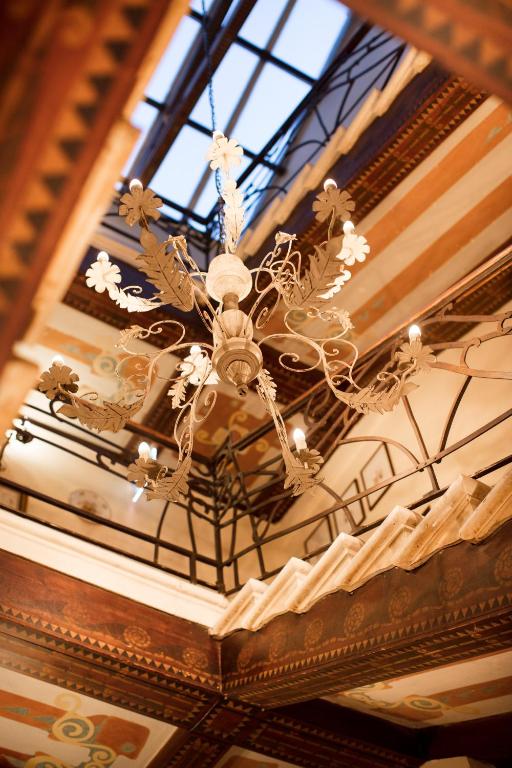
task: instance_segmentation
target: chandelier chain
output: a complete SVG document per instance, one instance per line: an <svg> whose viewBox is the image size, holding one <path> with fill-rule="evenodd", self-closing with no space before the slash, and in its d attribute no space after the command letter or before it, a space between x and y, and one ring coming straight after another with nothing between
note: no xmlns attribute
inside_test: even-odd
<svg viewBox="0 0 512 768"><path fill-rule="evenodd" d="M208 81L207 88L212 130L214 133L217 128L217 123L213 84L213 69L207 23L207 14L205 0L201 0L202 12L202 21L201 25L208 75ZM217 212L219 231L219 241L223 240L224 228L224 224L222 214L222 207L220 203L222 196L221 178L219 168L214 173L215 182L218 200Z"/></svg>

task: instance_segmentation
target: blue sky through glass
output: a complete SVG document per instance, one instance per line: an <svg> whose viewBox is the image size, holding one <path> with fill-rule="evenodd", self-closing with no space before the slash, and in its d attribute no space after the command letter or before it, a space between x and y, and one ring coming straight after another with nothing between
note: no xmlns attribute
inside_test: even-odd
<svg viewBox="0 0 512 768"><path fill-rule="evenodd" d="M255 152L260 151L274 134L298 104L310 90L307 84L272 64L266 64L257 82L233 131L233 136L243 145Z"/></svg>
<svg viewBox="0 0 512 768"><path fill-rule="evenodd" d="M215 103L215 110L218 129L224 131L231 115L258 62L259 57L236 44L232 44L213 77L213 84ZM199 100L191 115L192 119L209 128L211 127L211 120L208 90L205 90Z"/></svg>
<svg viewBox="0 0 512 768"><path fill-rule="evenodd" d="M206 154L211 141L209 137L185 125L180 132L150 183L151 188L158 194L162 194L170 200L183 206L187 206L201 176L206 167Z"/></svg>
<svg viewBox="0 0 512 768"><path fill-rule="evenodd" d="M179 71L184 60L196 36L200 30L200 24L194 19L187 15L182 18L146 89L146 95L156 101L163 102L171 85Z"/></svg>
<svg viewBox="0 0 512 768"><path fill-rule="evenodd" d="M273 50L274 55L314 78L318 78L322 71L334 45L342 32L349 15L348 9L336 0L296 0L295 5L282 32L279 37Z"/></svg>
<svg viewBox="0 0 512 768"><path fill-rule="evenodd" d="M281 15L287 3L287 0L258 0L254 5L253 9L242 27L240 31L240 37L247 39L250 42L262 48L266 47L277 22Z"/></svg>

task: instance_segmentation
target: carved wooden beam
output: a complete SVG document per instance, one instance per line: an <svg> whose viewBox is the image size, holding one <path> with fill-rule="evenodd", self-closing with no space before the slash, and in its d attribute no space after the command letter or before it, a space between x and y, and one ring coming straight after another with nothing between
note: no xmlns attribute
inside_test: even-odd
<svg viewBox="0 0 512 768"><path fill-rule="evenodd" d="M0 3L0 22L2 30L2 53L0 57L0 137L3 149L0 158L2 241L0 263L0 371L8 358L13 342L23 336L29 327L34 335L52 302L61 296L93 231L112 194L112 186L137 138L137 131L127 122L144 85L187 5L186 0L135 0L104 0L100 3L71 4L58 0L42 3L30 0L23 3Z"/></svg>
<svg viewBox="0 0 512 768"><path fill-rule="evenodd" d="M314 768L415 768L419 763L414 734L405 729L348 711L340 722L333 716L321 726L310 720L304 710L264 711L257 705L228 700L221 692L218 645L208 635L206 628L167 614L0 550L0 666L174 725L181 729L166 746L151 768L212 767L230 746L237 745L303 766ZM322 706L341 712L335 705L323 701Z"/></svg>
<svg viewBox="0 0 512 768"><path fill-rule="evenodd" d="M215 768L219 760L229 750L229 745L214 741L189 731L178 729L147 768Z"/></svg>
<svg viewBox="0 0 512 768"><path fill-rule="evenodd" d="M407 0L347 0L346 4L353 8L361 17L366 17L432 55L449 70L460 74L491 93L497 94L507 101L512 102L512 59L510 52L512 45L512 8L506 0Z"/></svg>
<svg viewBox="0 0 512 768"><path fill-rule="evenodd" d="M267 707L273 707L351 689L363 685L470 659L509 648L512 638L512 521L480 544L460 543L440 551L418 568L410 572L395 568L372 578L353 593L339 591L322 599L303 614L289 612L275 618L260 630L253 632L241 630L224 639L222 646L223 689L229 695Z"/></svg>
<svg viewBox="0 0 512 768"><path fill-rule="evenodd" d="M221 689L219 662L215 644L209 636L206 627L184 619L161 612L153 608L58 572L4 551L0 551L0 631L12 641L28 641L38 650L50 649L57 652L56 658L66 659L73 671L73 661L89 662L101 672L124 675L136 683L150 681L154 686L165 691L173 688L198 691L206 705Z"/></svg>

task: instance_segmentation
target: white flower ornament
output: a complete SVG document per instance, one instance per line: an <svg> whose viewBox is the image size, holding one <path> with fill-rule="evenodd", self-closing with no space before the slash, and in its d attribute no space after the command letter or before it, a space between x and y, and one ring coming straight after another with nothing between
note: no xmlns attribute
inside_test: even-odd
<svg viewBox="0 0 512 768"><path fill-rule="evenodd" d="M359 262L364 262L368 253L370 252L370 248L364 236L351 233L345 235L343 241L343 247L340 256L344 261L347 266L353 266L357 260Z"/></svg>
<svg viewBox="0 0 512 768"><path fill-rule="evenodd" d="M110 295L113 293L117 295L117 284L121 282L121 276L119 267L111 263L106 252L100 252L95 262L90 266L86 272L86 285L95 289L99 293L103 293L106 289Z"/></svg>
<svg viewBox="0 0 512 768"><path fill-rule="evenodd" d="M240 165L243 152L242 148L238 144L235 139L228 139L219 132L214 133L214 139L209 149L206 157L210 162L210 168L213 170L219 170L228 176L230 168L235 166Z"/></svg>

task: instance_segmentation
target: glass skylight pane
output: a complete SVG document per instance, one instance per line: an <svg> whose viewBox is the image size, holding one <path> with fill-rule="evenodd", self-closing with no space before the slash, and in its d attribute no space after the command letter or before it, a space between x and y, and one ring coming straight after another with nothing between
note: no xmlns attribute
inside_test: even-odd
<svg viewBox="0 0 512 768"><path fill-rule="evenodd" d="M206 155L211 139L186 125L181 131L157 171L150 184L151 188L157 193L183 206L187 206L198 183L207 165Z"/></svg>
<svg viewBox="0 0 512 768"><path fill-rule="evenodd" d="M241 144L255 152L259 152L304 97L309 90L307 84L272 64L266 64L263 70L232 133L233 137Z"/></svg>
<svg viewBox="0 0 512 768"><path fill-rule="evenodd" d="M287 0L258 0L241 29L239 36L262 48L265 48L279 18L284 10Z"/></svg>
<svg viewBox="0 0 512 768"><path fill-rule="evenodd" d="M258 62L258 57L236 44L232 44L213 77L213 86L215 109L218 129L224 131L231 115ZM210 108L207 89L205 89L191 115L192 119L209 128L211 127L211 121Z"/></svg>
<svg viewBox="0 0 512 768"><path fill-rule="evenodd" d="M131 116L130 121L135 127L139 128L141 132L123 169L122 175L127 176L140 148L148 133L158 112L158 110L144 102L139 102Z"/></svg>
<svg viewBox="0 0 512 768"><path fill-rule="evenodd" d="M172 83L183 63L195 37L200 30L200 24L189 16L184 16L176 29L164 54L161 59L157 68L150 81L145 94L155 100L160 102L164 101Z"/></svg>
<svg viewBox="0 0 512 768"><path fill-rule="evenodd" d="M317 78L321 73L335 43L340 35L349 16L349 10L337 0L296 0L295 6L272 51L274 55L313 77Z"/></svg>

